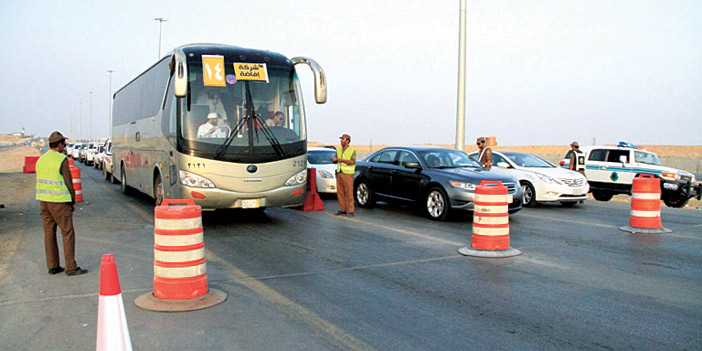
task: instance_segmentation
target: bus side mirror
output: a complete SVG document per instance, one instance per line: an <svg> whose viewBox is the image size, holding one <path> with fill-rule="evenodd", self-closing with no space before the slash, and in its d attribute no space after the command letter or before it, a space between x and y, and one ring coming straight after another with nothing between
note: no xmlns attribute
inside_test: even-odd
<svg viewBox="0 0 702 351"><path fill-rule="evenodd" d="M313 72L315 79L315 99L317 104L324 104L327 99L327 90L326 77L324 71L318 63L312 59L304 57L292 57L291 61L293 65L302 64L306 64L310 67Z"/></svg>
<svg viewBox="0 0 702 351"><path fill-rule="evenodd" d="M188 77L186 57L182 49L176 48L174 51L175 60L174 77L175 81L174 85L175 95L177 97L185 97L187 93L187 89Z"/></svg>

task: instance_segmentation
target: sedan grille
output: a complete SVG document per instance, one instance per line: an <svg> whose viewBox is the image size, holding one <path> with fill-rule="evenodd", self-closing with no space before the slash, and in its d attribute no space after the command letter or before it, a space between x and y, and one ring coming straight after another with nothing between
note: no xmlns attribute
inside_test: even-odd
<svg viewBox="0 0 702 351"><path fill-rule="evenodd" d="M583 186L584 182L585 181L581 178L577 179L573 179L561 178L560 181L567 185L571 187L579 187Z"/></svg>
<svg viewBox="0 0 702 351"><path fill-rule="evenodd" d="M509 182L503 182L503 185L507 187L508 191L508 194L512 194L516 193L517 187L515 183Z"/></svg>

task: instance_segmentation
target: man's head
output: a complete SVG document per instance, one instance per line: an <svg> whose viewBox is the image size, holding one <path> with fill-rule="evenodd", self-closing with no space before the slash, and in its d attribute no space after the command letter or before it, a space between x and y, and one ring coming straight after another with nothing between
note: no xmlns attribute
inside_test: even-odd
<svg viewBox="0 0 702 351"><path fill-rule="evenodd" d="M208 117L208 123L212 124L216 124L219 117L217 113L215 112L210 112L207 117Z"/></svg>
<svg viewBox="0 0 702 351"><path fill-rule="evenodd" d="M340 138L340 142L343 147L348 146L350 143L351 138L349 134L343 134L343 135L338 138Z"/></svg>
<svg viewBox="0 0 702 351"><path fill-rule="evenodd" d="M49 145L50 148L57 151L62 152L65 147L65 138L60 132L56 131L55 131L53 132L52 132L48 139Z"/></svg>
<svg viewBox="0 0 702 351"><path fill-rule="evenodd" d="M486 145L486 139L484 137L480 137L476 139L476 144L481 151Z"/></svg>
<svg viewBox="0 0 702 351"><path fill-rule="evenodd" d="M276 126L279 126L283 124L283 119L284 121L285 115L281 112L279 111L275 113L273 117L273 120Z"/></svg>
<svg viewBox="0 0 702 351"><path fill-rule="evenodd" d="M573 141L570 145L572 150L578 150L579 148L579 143L577 141Z"/></svg>

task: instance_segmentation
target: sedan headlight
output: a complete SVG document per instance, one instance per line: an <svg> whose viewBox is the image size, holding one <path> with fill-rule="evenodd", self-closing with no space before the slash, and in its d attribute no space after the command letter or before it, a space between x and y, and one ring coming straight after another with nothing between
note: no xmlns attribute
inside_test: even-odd
<svg viewBox="0 0 702 351"><path fill-rule="evenodd" d="M212 188L216 188L212 181L202 176L191 173L186 171L180 170L180 181L182 185L193 187Z"/></svg>
<svg viewBox="0 0 702 351"><path fill-rule="evenodd" d="M334 178L334 176L329 172L325 170L317 169L317 171L320 177L325 178Z"/></svg>
<svg viewBox="0 0 702 351"><path fill-rule="evenodd" d="M291 186L303 184L306 182L307 175L307 171L306 169L302 171L289 178L285 184L287 186Z"/></svg>
<svg viewBox="0 0 702 351"><path fill-rule="evenodd" d="M536 176L541 180L546 183L555 184L562 184L561 182L556 179L544 174L539 173L535 173Z"/></svg>
<svg viewBox="0 0 702 351"><path fill-rule="evenodd" d="M474 191L476 187L476 184L463 182L453 181L449 181L451 185L457 188Z"/></svg>

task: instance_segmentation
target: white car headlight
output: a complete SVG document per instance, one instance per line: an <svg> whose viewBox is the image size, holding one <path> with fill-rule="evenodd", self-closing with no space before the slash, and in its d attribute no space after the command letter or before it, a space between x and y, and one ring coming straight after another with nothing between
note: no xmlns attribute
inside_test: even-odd
<svg viewBox="0 0 702 351"><path fill-rule="evenodd" d="M307 169L304 170L291 177L285 184L287 186L291 186L303 184L306 182L307 174Z"/></svg>
<svg viewBox="0 0 702 351"><path fill-rule="evenodd" d="M535 173L536 176L541 180L547 183L554 184L562 184L561 182L556 179L544 174L539 173Z"/></svg>
<svg viewBox="0 0 702 351"><path fill-rule="evenodd" d="M329 172L325 170L317 169L317 171L320 177L325 178L334 178L334 176Z"/></svg>
<svg viewBox="0 0 702 351"><path fill-rule="evenodd" d="M472 190L474 191L476 187L476 184L463 182L453 181L449 181L452 186L462 189L467 190Z"/></svg>
<svg viewBox="0 0 702 351"><path fill-rule="evenodd" d="M180 170L179 175L180 173L180 181L182 185L193 187L212 188L216 188L212 181L202 176L191 173L186 171Z"/></svg>

